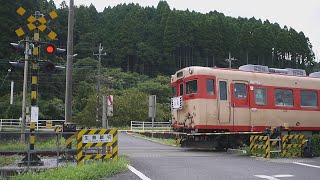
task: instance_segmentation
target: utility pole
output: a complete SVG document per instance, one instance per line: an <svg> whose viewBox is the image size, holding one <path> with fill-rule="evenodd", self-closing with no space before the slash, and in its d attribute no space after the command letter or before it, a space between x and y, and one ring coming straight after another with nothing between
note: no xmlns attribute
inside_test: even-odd
<svg viewBox="0 0 320 180"><path fill-rule="evenodd" d="M231 69L232 66L231 65L232 61L238 60L234 58L231 58L231 53L229 51L229 58L225 60L229 62L229 68Z"/></svg>
<svg viewBox="0 0 320 180"><path fill-rule="evenodd" d="M69 10L68 21L68 25L67 52L67 59L66 78L66 87L65 106L65 123L69 123L72 122L72 73L73 67L72 69L73 61L73 32L74 8L74 0L70 0Z"/></svg>
<svg viewBox="0 0 320 180"><path fill-rule="evenodd" d="M24 70L24 75L23 92L22 109L22 114L21 133L21 137L20 141L23 142L25 142L25 133L26 115L26 101L27 89L27 85L28 67L28 61L29 55L28 57L29 51L29 39L30 38L26 37L25 49L25 53Z"/></svg>
<svg viewBox="0 0 320 180"><path fill-rule="evenodd" d="M98 61L99 59L98 68L98 79L97 90L97 94L96 111L96 126L98 129L100 123L99 122L99 114L100 98L100 94L101 78L101 57L102 55L106 55L106 53L102 54L103 47L101 46L101 42L99 45L99 49L98 54L94 54L94 55L98 55Z"/></svg>

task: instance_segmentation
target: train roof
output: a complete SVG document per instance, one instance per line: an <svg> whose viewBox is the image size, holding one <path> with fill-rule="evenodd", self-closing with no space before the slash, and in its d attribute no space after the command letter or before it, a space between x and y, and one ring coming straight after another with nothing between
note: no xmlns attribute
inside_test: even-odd
<svg viewBox="0 0 320 180"><path fill-rule="evenodd" d="M247 81L253 84L269 85L283 87L299 87L299 88L303 87L307 89L311 88L312 89L320 89L320 78L318 77L303 76L282 74L278 73L264 72L251 71L235 69L223 68L202 67L200 66L190 66L192 67L187 67L180 70L175 73L171 78L171 82L175 82L179 79L197 75L201 75L216 76L217 78L226 79L232 81Z"/></svg>

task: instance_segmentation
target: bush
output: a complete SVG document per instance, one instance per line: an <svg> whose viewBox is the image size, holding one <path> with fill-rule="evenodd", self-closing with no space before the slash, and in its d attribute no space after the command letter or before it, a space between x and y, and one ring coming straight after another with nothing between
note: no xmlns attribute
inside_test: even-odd
<svg viewBox="0 0 320 180"><path fill-rule="evenodd" d="M312 136L311 139L311 143L313 150L314 155L316 156L320 156L320 134L316 134Z"/></svg>

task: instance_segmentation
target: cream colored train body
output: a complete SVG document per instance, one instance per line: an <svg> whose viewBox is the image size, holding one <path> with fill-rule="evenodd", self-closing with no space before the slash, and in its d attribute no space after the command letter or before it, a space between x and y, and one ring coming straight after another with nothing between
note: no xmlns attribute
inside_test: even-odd
<svg viewBox="0 0 320 180"><path fill-rule="evenodd" d="M293 131L301 131L316 132L320 130L320 78L315 77L286 75L275 73L249 71L192 66L177 71L171 78L171 83L174 95L172 99L172 122L173 128L177 131L192 132L217 132L221 131L238 132L259 132L268 128L281 126L289 129Z"/></svg>

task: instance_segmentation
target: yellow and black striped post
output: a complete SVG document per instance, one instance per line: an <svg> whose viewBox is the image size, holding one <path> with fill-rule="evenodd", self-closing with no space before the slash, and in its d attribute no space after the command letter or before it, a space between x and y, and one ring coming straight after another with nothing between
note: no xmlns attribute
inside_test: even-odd
<svg viewBox="0 0 320 180"><path fill-rule="evenodd" d="M257 156L266 158L270 158L270 135L264 136L256 136L252 135L250 138L250 150L251 154ZM264 153L260 152L258 154L257 149L262 149L260 150L265 152ZM261 143L262 141L264 145L261 145ZM258 143L255 142L258 141Z"/></svg>
<svg viewBox="0 0 320 180"><path fill-rule="evenodd" d="M297 157L297 156L301 157L302 155L302 149L305 142L304 137L304 135L284 135L282 138L282 156L285 157ZM287 152L291 150L293 152ZM292 142L295 141L297 142Z"/></svg>
<svg viewBox="0 0 320 180"><path fill-rule="evenodd" d="M35 29L34 35L34 39L35 45L33 49L33 55L32 68L31 75L32 73L31 84L31 107L37 107L37 100L38 94L37 96L38 84L38 68L39 48L39 44L35 44L38 42L39 42L39 32L36 30ZM31 131L30 138L30 150L34 150L35 137L33 132L35 131L35 122L32 118L31 120L30 125L30 133Z"/></svg>
<svg viewBox="0 0 320 180"><path fill-rule="evenodd" d="M83 129L78 132L77 137L77 164L78 166L82 166L85 160L94 159L109 159L118 160L118 134L117 129L95 129L89 130ZM102 154L87 155L83 155L84 148L100 147L104 147L104 146L111 148L111 153L105 152L100 153ZM86 144L83 140L83 138L90 136L90 138L94 137L95 134L97 138L98 137L102 135L107 135L105 134L111 135L112 139L112 141L110 138L110 142L103 141L99 142L86 142Z"/></svg>
<svg viewBox="0 0 320 180"><path fill-rule="evenodd" d="M39 51L39 40L40 42L39 34L39 30L36 29L34 32L33 42L34 44L33 51L32 55L33 55L32 67L31 90L31 109L38 106L37 101L38 94L37 96L38 88L38 71ZM34 153L30 153L30 156L26 156L22 161L23 165L29 163L29 165L43 165L43 163L39 157ZM35 121L37 121L37 119L31 119L30 126L29 150L33 151L34 150L35 142L35 133L34 135L35 127ZM32 115L31 118L35 118Z"/></svg>

